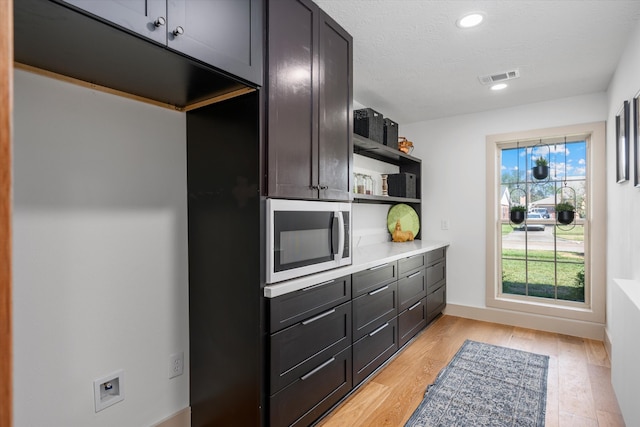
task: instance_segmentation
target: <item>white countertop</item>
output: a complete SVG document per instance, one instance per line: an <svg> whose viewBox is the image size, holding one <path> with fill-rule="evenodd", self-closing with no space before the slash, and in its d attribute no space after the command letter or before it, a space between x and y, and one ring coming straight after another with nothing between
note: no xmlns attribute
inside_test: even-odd
<svg viewBox="0 0 640 427"><path fill-rule="evenodd" d="M413 240L415 241L401 243L389 242L358 247L354 249L352 257L352 265L339 268L299 278L265 286L264 291L264 296L268 298L272 298L292 292L327 281L400 259L448 246L449 242L437 241L431 241Z"/></svg>

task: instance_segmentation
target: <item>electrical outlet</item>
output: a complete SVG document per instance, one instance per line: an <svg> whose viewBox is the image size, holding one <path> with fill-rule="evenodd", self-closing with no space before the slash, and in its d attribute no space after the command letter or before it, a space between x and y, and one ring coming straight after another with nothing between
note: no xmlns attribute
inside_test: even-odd
<svg viewBox="0 0 640 427"><path fill-rule="evenodd" d="M441 229L444 230L448 230L449 228L449 220L445 219L441 220Z"/></svg>
<svg viewBox="0 0 640 427"><path fill-rule="evenodd" d="M169 362L169 373L168 375L170 379L179 376L183 374L184 366L184 352L181 352L170 355Z"/></svg>

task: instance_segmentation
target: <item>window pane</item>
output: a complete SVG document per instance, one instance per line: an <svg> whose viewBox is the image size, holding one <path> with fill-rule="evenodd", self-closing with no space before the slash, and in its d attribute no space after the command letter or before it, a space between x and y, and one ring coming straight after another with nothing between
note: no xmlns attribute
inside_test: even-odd
<svg viewBox="0 0 640 427"><path fill-rule="evenodd" d="M584 226L579 222L587 218L586 205L586 141L563 144L534 144L501 150L502 159L501 172L502 270L502 293L568 301L584 302L585 291L584 274ZM561 200L575 206L577 220L568 225L557 225L555 207ZM512 205L524 205L527 211L525 221L519 225L511 222L509 212ZM548 178L536 180L531 169L542 156L549 165Z"/></svg>
<svg viewBox="0 0 640 427"><path fill-rule="evenodd" d="M503 269L502 275L503 293L507 294L526 295L526 262L509 259L503 259L502 263Z"/></svg>

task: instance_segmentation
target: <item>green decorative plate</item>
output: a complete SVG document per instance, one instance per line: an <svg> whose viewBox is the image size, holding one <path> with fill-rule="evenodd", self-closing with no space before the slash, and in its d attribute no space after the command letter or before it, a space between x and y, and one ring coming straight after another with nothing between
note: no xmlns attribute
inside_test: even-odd
<svg viewBox="0 0 640 427"><path fill-rule="evenodd" d="M414 236L417 236L420 228L420 220L418 215L412 207L406 204L396 204L389 210L387 218L388 231L392 234L395 229L397 220L399 219L403 231L412 231Z"/></svg>

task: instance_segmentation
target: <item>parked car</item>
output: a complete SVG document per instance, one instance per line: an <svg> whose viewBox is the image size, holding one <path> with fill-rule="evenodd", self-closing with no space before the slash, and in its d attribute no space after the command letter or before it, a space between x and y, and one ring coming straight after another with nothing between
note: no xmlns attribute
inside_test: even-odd
<svg viewBox="0 0 640 427"><path fill-rule="evenodd" d="M528 212L526 216L526 221L516 228L516 230L539 231L545 231L545 224L533 224L528 221L532 220L533 221L545 219L540 213L534 213Z"/></svg>
<svg viewBox="0 0 640 427"><path fill-rule="evenodd" d="M545 208L530 208L529 211L529 213L536 213L541 215L543 217L541 218L549 219L550 217L550 215L547 209Z"/></svg>

